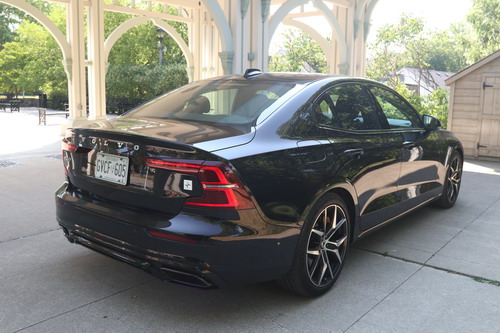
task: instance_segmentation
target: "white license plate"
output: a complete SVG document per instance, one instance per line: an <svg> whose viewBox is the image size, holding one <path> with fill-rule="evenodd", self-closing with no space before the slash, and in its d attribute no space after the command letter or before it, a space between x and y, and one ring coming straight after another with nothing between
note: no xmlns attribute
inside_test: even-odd
<svg viewBox="0 0 500 333"><path fill-rule="evenodd" d="M127 184L129 163L129 159L126 157L102 153L97 153L95 171L95 178L101 179L107 181L119 184L125 185Z"/></svg>

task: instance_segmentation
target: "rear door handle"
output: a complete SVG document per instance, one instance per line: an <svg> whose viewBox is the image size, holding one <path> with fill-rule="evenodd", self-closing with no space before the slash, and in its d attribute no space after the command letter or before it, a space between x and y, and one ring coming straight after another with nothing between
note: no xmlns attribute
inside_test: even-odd
<svg viewBox="0 0 500 333"><path fill-rule="evenodd" d="M354 159L358 159L364 154L364 150L359 148L357 149L349 149L344 151L344 155L345 154L349 156Z"/></svg>

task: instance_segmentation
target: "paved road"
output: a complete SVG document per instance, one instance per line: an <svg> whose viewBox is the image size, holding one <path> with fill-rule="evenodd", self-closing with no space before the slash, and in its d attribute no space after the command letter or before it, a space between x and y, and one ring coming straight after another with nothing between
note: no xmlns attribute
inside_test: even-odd
<svg viewBox="0 0 500 333"><path fill-rule="evenodd" d="M311 300L295 296L279 289L273 282L220 290L205 291L161 282L139 270L67 242L55 221L53 193L63 180L62 162L57 157L60 148L56 142L32 150L0 152L0 332L312 332L500 332L500 163L467 161L461 197L453 209L447 210L426 207L372 234L351 247L344 270L332 291L323 297Z"/></svg>

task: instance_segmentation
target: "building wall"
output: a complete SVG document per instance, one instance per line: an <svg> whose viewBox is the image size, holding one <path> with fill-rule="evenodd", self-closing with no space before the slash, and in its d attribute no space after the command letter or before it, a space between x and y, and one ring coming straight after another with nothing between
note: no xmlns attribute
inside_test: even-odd
<svg viewBox="0 0 500 333"><path fill-rule="evenodd" d="M484 92L483 85L485 74L495 74L500 75L500 58L497 58L452 83L451 87L449 112L448 129L455 133L464 146L464 152L466 156L476 157L479 155L478 146L481 137L482 105L482 100Z"/></svg>

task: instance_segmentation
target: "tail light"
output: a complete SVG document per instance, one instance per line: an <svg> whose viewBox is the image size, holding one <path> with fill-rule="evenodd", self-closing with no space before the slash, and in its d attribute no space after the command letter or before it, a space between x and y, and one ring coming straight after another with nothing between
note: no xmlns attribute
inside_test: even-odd
<svg viewBox="0 0 500 333"><path fill-rule="evenodd" d="M202 197L189 198L185 201L185 205L191 207L219 208L234 209L250 209L255 207L251 200L250 195L232 169L223 162L211 161L167 161L147 158L146 162L149 167L160 168L182 173L193 175L197 175L202 186L203 192Z"/></svg>
<svg viewBox="0 0 500 333"><path fill-rule="evenodd" d="M62 156L64 168L64 173L65 171L66 176L69 176L69 172L71 161L71 154L69 153L86 153L90 151L91 151L91 149L77 146L74 145L65 138L62 141Z"/></svg>
<svg viewBox="0 0 500 333"><path fill-rule="evenodd" d="M62 148L63 152L66 151L72 152L76 152L78 148L78 147L70 143L67 139L63 139L62 142Z"/></svg>

